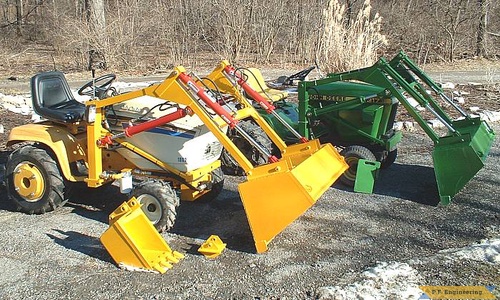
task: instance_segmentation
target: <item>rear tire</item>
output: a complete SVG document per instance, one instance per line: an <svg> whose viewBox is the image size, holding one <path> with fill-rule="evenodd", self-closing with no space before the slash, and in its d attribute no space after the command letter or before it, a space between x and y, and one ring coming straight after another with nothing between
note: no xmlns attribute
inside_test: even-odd
<svg viewBox="0 0 500 300"><path fill-rule="evenodd" d="M268 158L264 156L234 129L232 129L228 132L228 136L235 145L252 164L254 166L262 165L268 162ZM239 126L246 132L265 149L270 153L272 152L272 142L262 129L251 121L245 120L239 123ZM246 172L239 166L234 158L232 158L228 151L224 149L221 156L222 166L223 172L228 175L237 175L242 176Z"/></svg>
<svg viewBox="0 0 500 300"><path fill-rule="evenodd" d="M6 166L6 185L9 197L19 211L30 214L42 214L46 212L52 211L61 206L66 202L65 193L65 182L56 162L45 149L27 145L12 152L9 156Z"/></svg>
<svg viewBox="0 0 500 300"><path fill-rule="evenodd" d="M350 166L343 174L340 178L340 182L347 186L353 187L355 183L356 176L358 163L359 159L363 159L372 161L376 161L375 155L371 151L365 147L356 145L348 146L339 153L344 156L346 163Z"/></svg>
<svg viewBox="0 0 500 300"><path fill-rule="evenodd" d="M154 226L158 232L168 231L173 227L177 214L176 210L179 205L179 199L170 185L166 182L159 180L148 180L139 184L134 190L132 194L142 206L143 211Z"/></svg>

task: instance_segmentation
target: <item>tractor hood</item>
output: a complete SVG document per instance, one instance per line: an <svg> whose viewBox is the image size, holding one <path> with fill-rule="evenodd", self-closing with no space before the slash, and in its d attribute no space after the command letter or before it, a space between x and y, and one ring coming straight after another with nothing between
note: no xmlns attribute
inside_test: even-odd
<svg viewBox="0 0 500 300"><path fill-rule="evenodd" d="M324 95L331 96L354 97L365 97L369 96L378 95L384 92L385 88L369 84L362 83L348 82L331 82L331 83L308 87L307 92L311 95Z"/></svg>

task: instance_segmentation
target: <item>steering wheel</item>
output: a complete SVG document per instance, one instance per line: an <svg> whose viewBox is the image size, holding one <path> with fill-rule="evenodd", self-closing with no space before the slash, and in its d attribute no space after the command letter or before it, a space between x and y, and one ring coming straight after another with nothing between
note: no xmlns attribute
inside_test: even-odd
<svg viewBox="0 0 500 300"><path fill-rule="evenodd" d="M99 98L99 99L103 99L107 97L107 92L111 89L111 84L116 78L116 74L106 74L88 82L81 87L78 91L78 95L84 95L93 97L95 96Z"/></svg>

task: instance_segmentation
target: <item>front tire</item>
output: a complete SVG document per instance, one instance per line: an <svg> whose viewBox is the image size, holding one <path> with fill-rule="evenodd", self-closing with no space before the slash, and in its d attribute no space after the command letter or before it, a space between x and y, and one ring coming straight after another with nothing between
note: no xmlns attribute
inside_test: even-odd
<svg viewBox="0 0 500 300"><path fill-rule="evenodd" d="M52 211L65 204L64 185L64 180L56 162L45 149L40 148L29 145L18 149L10 154L6 166L6 184L9 197L19 211L30 214L42 214L46 212Z"/></svg>
<svg viewBox="0 0 500 300"><path fill-rule="evenodd" d="M348 146L339 153L344 156L346 163L350 166L343 174L340 178L340 182L347 186L354 187L356 177L358 162L361 159L363 159L372 161L376 161L375 155L371 151L365 147L356 145Z"/></svg>
<svg viewBox="0 0 500 300"><path fill-rule="evenodd" d="M158 232L168 231L173 227L177 214L176 210L179 205L179 199L170 185L166 182L159 180L148 180L139 184L134 190L132 194L139 202L142 206L143 211L154 226Z"/></svg>

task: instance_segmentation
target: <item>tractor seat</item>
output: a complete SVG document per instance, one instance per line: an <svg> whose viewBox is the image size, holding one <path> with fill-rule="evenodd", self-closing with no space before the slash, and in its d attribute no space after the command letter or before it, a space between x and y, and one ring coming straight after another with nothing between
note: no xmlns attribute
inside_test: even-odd
<svg viewBox="0 0 500 300"><path fill-rule="evenodd" d="M256 91L262 96L266 99L271 102L282 100L288 97L288 92L270 88L267 85L259 69L253 68L249 68L242 70L246 77L246 82L252 89Z"/></svg>
<svg viewBox="0 0 500 300"><path fill-rule="evenodd" d="M31 87L33 106L35 112L44 118L55 122L64 123L74 123L83 120L85 109L85 105L75 100L63 73L56 71L51 71L49 72L44 72L36 75L31 78Z"/></svg>

